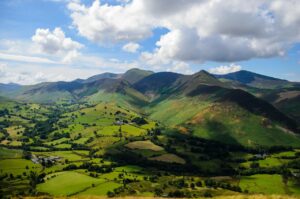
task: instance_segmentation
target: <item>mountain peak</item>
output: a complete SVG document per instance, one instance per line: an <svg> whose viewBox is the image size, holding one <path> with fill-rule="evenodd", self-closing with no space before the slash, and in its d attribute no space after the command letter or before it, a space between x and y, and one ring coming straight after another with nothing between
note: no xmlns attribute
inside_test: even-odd
<svg viewBox="0 0 300 199"><path fill-rule="evenodd" d="M207 84L219 85L220 82L219 81L216 77L205 70L200 70L200 71L192 75L191 74L192 79L196 80L198 83Z"/></svg>
<svg viewBox="0 0 300 199"><path fill-rule="evenodd" d="M133 84L150 75L154 73L155 72L151 71L135 68L132 68L127 71L122 75L122 79L126 80L127 81L131 84Z"/></svg>
<svg viewBox="0 0 300 199"><path fill-rule="evenodd" d="M230 80L234 81L250 86L258 88L270 89L284 87L291 83L285 80L280 79L268 76L263 75L248 71L244 70L240 70L242 71L239 71L222 75L213 75L217 78L227 79Z"/></svg>
<svg viewBox="0 0 300 199"><path fill-rule="evenodd" d="M87 83L95 81L102 79L108 78L111 79L116 79L120 77L120 74L111 73L107 72L104 73L96 75L93 76L88 78L89 79L84 80L84 83Z"/></svg>

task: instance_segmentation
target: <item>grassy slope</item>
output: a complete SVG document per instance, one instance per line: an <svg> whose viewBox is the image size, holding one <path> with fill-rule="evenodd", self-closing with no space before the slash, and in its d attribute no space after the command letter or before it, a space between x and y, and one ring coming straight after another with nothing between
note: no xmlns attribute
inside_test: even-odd
<svg viewBox="0 0 300 199"><path fill-rule="evenodd" d="M50 193L52 195L56 196L69 195L74 194L90 187L92 187L92 184L99 184L104 182L104 180L102 179L93 178L73 171L69 171L67 172L56 173L54 177L47 177L50 179L45 182L45 183L38 185L37 191Z"/></svg>
<svg viewBox="0 0 300 199"><path fill-rule="evenodd" d="M300 88L298 88L294 87L294 88L276 90L264 95L263 98L271 103L280 110L289 116L295 119L298 123L300 126Z"/></svg>
<svg viewBox="0 0 300 199"><path fill-rule="evenodd" d="M296 199L299 197L276 195L261 195L257 194L251 195L244 195L240 194L242 195L236 195L222 196L212 197L215 199ZM126 196L128 197L123 197L121 198L128 199L154 199L152 198L159 199L165 199L168 197L162 197L164 198L159 197L143 196ZM69 198L74 199L80 199L84 198L95 199L105 199L108 197L100 196L88 196L83 197L79 196L74 196ZM42 198L44 197L25 197L29 199L35 198L34 199ZM199 197L199 198L205 199L205 197Z"/></svg>
<svg viewBox="0 0 300 199"><path fill-rule="evenodd" d="M101 90L94 94L82 100L87 101L93 104L95 104L101 102L113 102L122 107L125 108L133 109L133 110L137 111L141 110L138 107L145 105L148 101L146 97L140 93L130 88L126 88L124 92L125 93L111 93Z"/></svg>
<svg viewBox="0 0 300 199"><path fill-rule="evenodd" d="M151 119L157 120L169 126L182 126L186 127L192 131L194 135L227 143L240 144L247 146L254 146L258 145L271 146L273 145L300 146L300 140L299 136L294 135L281 129L279 124L268 120L261 116L253 114L240 107L235 104L229 103L215 103L209 100L201 100L198 98L178 97L180 98L171 98L158 103L153 106L149 106L147 110ZM264 124L266 120L268 124Z"/></svg>
<svg viewBox="0 0 300 199"><path fill-rule="evenodd" d="M129 70L125 73L122 75L122 79L124 79L130 83L133 84L146 77L154 73L152 71L148 71L139 69L131 69Z"/></svg>
<svg viewBox="0 0 300 199"><path fill-rule="evenodd" d="M238 143L246 146L250 146L254 147L258 145L271 146L277 145L281 145L299 147L300 145L300 137L290 132L284 132L279 126L281 125L274 122L269 121L263 117L250 113L239 107L233 104L227 103L229 104L218 104L212 105L197 115L193 119L193 132L195 135L216 140L222 141L226 143Z"/></svg>

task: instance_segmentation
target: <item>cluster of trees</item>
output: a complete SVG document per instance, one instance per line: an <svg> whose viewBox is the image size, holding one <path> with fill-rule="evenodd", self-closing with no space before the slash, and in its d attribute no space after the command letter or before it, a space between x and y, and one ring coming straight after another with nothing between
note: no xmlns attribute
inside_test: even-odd
<svg viewBox="0 0 300 199"><path fill-rule="evenodd" d="M258 164L254 162L250 166L252 167L248 169L244 168L239 168L238 172L240 175L247 176L258 174L282 174L284 171L284 167L260 167L259 164Z"/></svg>
<svg viewBox="0 0 300 199"><path fill-rule="evenodd" d="M55 124L59 121L61 113L62 112L58 109L52 111L51 114L48 115L48 119L44 121L34 121L35 125L33 128L26 128L23 134L31 138L32 138L39 135L40 139L46 139L49 133L56 130L56 127L54 127L54 123Z"/></svg>
<svg viewBox="0 0 300 199"><path fill-rule="evenodd" d="M146 118L140 117L136 117L131 120L132 122L138 124L136 125L141 125L148 124L148 122L144 119Z"/></svg>
<svg viewBox="0 0 300 199"><path fill-rule="evenodd" d="M3 108L5 109L0 110L0 117L2 117L8 115L9 115L9 110L7 108Z"/></svg>
<svg viewBox="0 0 300 199"><path fill-rule="evenodd" d="M242 192L242 190L239 186L233 185L229 183L223 182L219 182L211 179L207 179L203 182L205 182L206 187L215 188L221 188L237 192Z"/></svg>
<svg viewBox="0 0 300 199"><path fill-rule="evenodd" d="M62 133L55 132L53 135L52 140L55 140L63 138L70 138L70 133L66 132Z"/></svg>
<svg viewBox="0 0 300 199"><path fill-rule="evenodd" d="M79 166L78 166L74 164L70 164L63 169L64 170L69 170L84 169L88 170L90 172L103 173L107 173L112 172L113 168L113 166L109 165L101 165L103 166L96 165L92 163L88 162L86 162L84 163Z"/></svg>

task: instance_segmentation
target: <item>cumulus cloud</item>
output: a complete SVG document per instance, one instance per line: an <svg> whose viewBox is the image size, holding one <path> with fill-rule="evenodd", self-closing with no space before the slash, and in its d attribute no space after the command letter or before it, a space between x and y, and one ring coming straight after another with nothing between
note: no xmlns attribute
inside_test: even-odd
<svg viewBox="0 0 300 199"><path fill-rule="evenodd" d="M95 74L104 72L98 69L80 68L73 68L70 66L61 66L43 67L39 64L15 63L6 63L0 62L0 83L16 83L26 85L30 85L42 82L68 81L70 81L79 77L86 78Z"/></svg>
<svg viewBox="0 0 300 199"><path fill-rule="evenodd" d="M38 57L28 56L12 54L2 53L0 53L0 61L1 59L4 60L13 61L24 62L35 63L50 64L54 64L57 63L53 61L46 58Z"/></svg>
<svg viewBox="0 0 300 199"><path fill-rule="evenodd" d="M126 44L122 47L123 51L134 53L137 52L137 51L140 47L141 46L137 43L131 42Z"/></svg>
<svg viewBox="0 0 300 199"><path fill-rule="evenodd" d="M215 74L226 74L236 72L241 70L243 68L239 65L237 65L233 63L229 65L228 66L224 65L217 67L209 69L209 72Z"/></svg>
<svg viewBox="0 0 300 199"><path fill-rule="evenodd" d="M149 67L151 70L158 71L167 71L181 73L185 74L189 74L193 73L193 72L189 64L185 62L181 61L174 60L170 59L164 59L160 57L158 56L160 55L155 55L149 52L142 52L140 58L141 65L145 65Z"/></svg>
<svg viewBox="0 0 300 199"><path fill-rule="evenodd" d="M224 1L216 0L191 0L187 1L181 0L133 0L120 5L112 5L104 4L99 0L95 0L91 6L87 6L78 2L69 3L69 7L74 27L78 30L79 34L90 40L101 44L123 42L134 42L145 39L152 35L154 29L160 27L170 30L162 36L156 44L156 49L152 52L148 52L142 53L142 59L152 57L154 62L169 62L170 59L181 62L187 63L192 62L201 63L207 61L216 61L221 62L225 61L232 62L257 58L263 58L284 55L286 51L295 43L300 42L300 4L295 0L288 0L284 1L278 0L271 1L265 0L250 0L246 3L239 0Z"/></svg>
<svg viewBox="0 0 300 199"><path fill-rule="evenodd" d="M115 5L101 4L99 0L95 0L93 4L89 8L77 2L71 2L68 6L72 13L71 17L73 21L73 25L77 28L79 34L89 39L89 40L103 44L104 43L110 42L114 43L122 41L136 41L148 37L152 35L152 31L153 24L149 18L143 14L142 4L138 1L132 1L131 3L123 5Z"/></svg>
<svg viewBox="0 0 300 199"><path fill-rule="evenodd" d="M23 64L18 66L17 68L13 65L9 65L5 63L0 63L0 82L3 83L15 83L28 85L42 82L51 81L58 81L67 80L68 78L61 74L57 74L53 71L51 71L47 70L47 73L42 72L40 69L35 68L31 66L26 67L27 69L29 68L32 70L26 70L21 66L25 66Z"/></svg>
<svg viewBox="0 0 300 199"><path fill-rule="evenodd" d="M32 36L32 41L39 46L42 52L49 54L61 54L64 56L63 61L68 62L77 55L78 55L78 50L82 48L84 46L83 45L77 42L72 40L71 38L66 37L64 32L60 28L56 28L52 31L48 29L39 29L41 28L37 29L34 36Z"/></svg>

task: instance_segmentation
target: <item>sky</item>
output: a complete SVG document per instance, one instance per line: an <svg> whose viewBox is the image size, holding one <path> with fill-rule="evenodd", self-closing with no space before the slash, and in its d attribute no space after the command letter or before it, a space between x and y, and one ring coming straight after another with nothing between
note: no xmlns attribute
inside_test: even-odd
<svg viewBox="0 0 300 199"><path fill-rule="evenodd" d="M48 81L69 81L79 78L85 78L105 72L122 73L132 68L138 68L155 71L168 71L189 74L204 70L217 74L224 74L241 70L245 70L292 81L300 81L300 5L298 0L187 0L0 0L0 83L7 83L32 84Z"/></svg>

